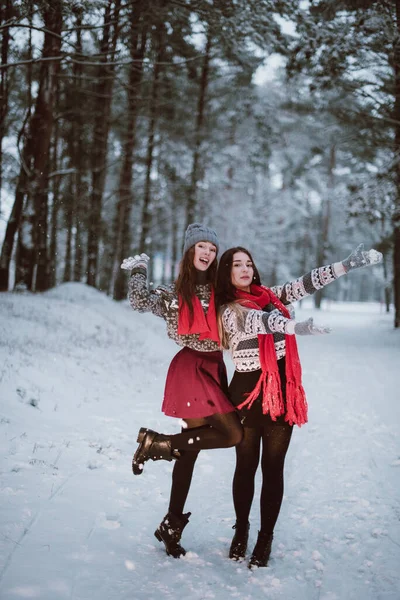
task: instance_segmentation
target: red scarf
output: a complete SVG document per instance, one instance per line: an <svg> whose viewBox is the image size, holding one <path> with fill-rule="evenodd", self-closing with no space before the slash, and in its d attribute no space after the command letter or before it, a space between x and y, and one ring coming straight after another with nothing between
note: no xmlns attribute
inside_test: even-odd
<svg viewBox="0 0 400 600"><path fill-rule="evenodd" d="M281 387L281 383L274 344L273 334L258 334L260 363L262 372L256 386L244 402L236 408L247 406L249 410L262 391L262 409L264 414L269 414L273 422L279 416L285 413L285 407ZM301 380L302 374L295 335L285 335L286 351L286 409L285 420L291 425L296 424L300 426L307 422L307 402ZM235 291L241 305L251 309L262 310L271 302L286 318L290 318L290 313L275 294L269 289L263 286L251 285L250 293L239 290Z"/></svg>
<svg viewBox="0 0 400 600"><path fill-rule="evenodd" d="M189 307L179 294L178 328L178 334L182 335L199 334L199 341L208 338L216 342L220 345L220 339L218 329L216 314L214 289L212 289L208 309L206 315L198 297L195 294L192 299L194 317L191 323Z"/></svg>

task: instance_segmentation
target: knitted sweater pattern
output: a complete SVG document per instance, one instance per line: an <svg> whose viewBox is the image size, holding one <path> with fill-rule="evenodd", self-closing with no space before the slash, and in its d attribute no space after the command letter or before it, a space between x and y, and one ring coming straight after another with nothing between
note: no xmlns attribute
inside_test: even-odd
<svg viewBox="0 0 400 600"><path fill-rule="evenodd" d="M227 335L232 358L237 372L251 372L261 368L259 357L258 335L269 333L274 330L274 343L276 355L278 360L284 357L286 353L285 342L285 328L287 321L277 309L269 313L259 310L253 310L243 311L243 319L238 319L236 310L229 303L222 311L222 324ZM333 264L317 268L293 281L285 283L284 285L271 287L272 291L286 306L313 294L346 273L341 263L333 263ZM272 310L274 306L270 305L264 311ZM293 307L288 306L289 311L293 311Z"/></svg>
<svg viewBox="0 0 400 600"><path fill-rule="evenodd" d="M203 352L211 352L221 350L217 342L207 339L199 340L199 334L182 335L178 335L178 310L179 306L175 283L167 286L160 286L150 291L147 284L147 271L142 268L137 268L132 270L131 276L128 286L128 298L132 308L140 312L150 312L162 318L166 321L167 331L167 336L180 346ZM204 285L196 285L196 293L206 314L207 312L211 295L211 287L208 283Z"/></svg>

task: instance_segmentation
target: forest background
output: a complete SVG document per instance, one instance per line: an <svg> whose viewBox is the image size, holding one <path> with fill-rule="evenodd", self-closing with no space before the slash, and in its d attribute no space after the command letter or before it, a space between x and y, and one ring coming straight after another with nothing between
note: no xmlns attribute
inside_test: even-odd
<svg viewBox="0 0 400 600"><path fill-rule="evenodd" d="M174 280L179 262L184 230L189 222L201 221L216 228L223 246L248 245L267 286L297 277L318 265L345 258L359 241L384 252L383 264L344 279L323 294L328 298L350 301L380 300L388 311L394 305L394 327L400 325L400 0L297 1L293 0L0 0L1 69L0 74L0 291L14 290L45 291L61 282L80 281L103 290L118 300L126 297L126 275L118 268L124 257L144 251L153 257L151 277L155 283ZM314 301L319 308L322 297L320 292Z"/></svg>

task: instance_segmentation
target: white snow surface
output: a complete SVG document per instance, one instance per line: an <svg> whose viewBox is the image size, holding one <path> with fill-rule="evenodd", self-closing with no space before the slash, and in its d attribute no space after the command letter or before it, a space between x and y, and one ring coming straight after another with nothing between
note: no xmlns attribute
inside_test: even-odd
<svg viewBox="0 0 400 600"><path fill-rule="evenodd" d="M318 313L308 304L297 311L297 318L315 317L315 323L332 326L332 334L298 338L309 405L309 423L300 429L296 427L286 461L285 496L277 525L269 567L250 571L246 562L236 563L227 558L234 518L230 489L235 459L234 449L204 451L199 456L186 508L192 515L181 540L188 553L181 559L169 558L153 534L168 508L172 463L148 461L141 475L134 477L131 471L131 459L140 425L171 433L180 431L180 421L165 417L160 410L167 367L178 347L167 338L163 321L151 315L134 313L126 302L119 303L82 284L64 284L49 292L37 295L4 293L0 295L0 598L4 600L29 599L52 600L180 600L275 599L290 600L398 600L400 596L400 470L399 413L400 331L393 329L393 314L386 314L378 304L332 304ZM259 525L260 472L252 511L249 552L255 542ZM233 373L229 355L225 355L228 371Z"/></svg>

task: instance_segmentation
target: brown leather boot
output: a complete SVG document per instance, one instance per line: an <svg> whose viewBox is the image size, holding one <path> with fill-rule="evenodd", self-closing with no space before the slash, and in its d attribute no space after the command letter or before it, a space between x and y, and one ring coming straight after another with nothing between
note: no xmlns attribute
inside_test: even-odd
<svg viewBox="0 0 400 600"><path fill-rule="evenodd" d="M144 463L150 459L154 461L159 460L166 460L171 461L180 457L179 452L171 448L171 436L160 434L152 430L145 428L140 428L137 440L139 445L133 457L132 464L132 470L135 475L142 474Z"/></svg>

